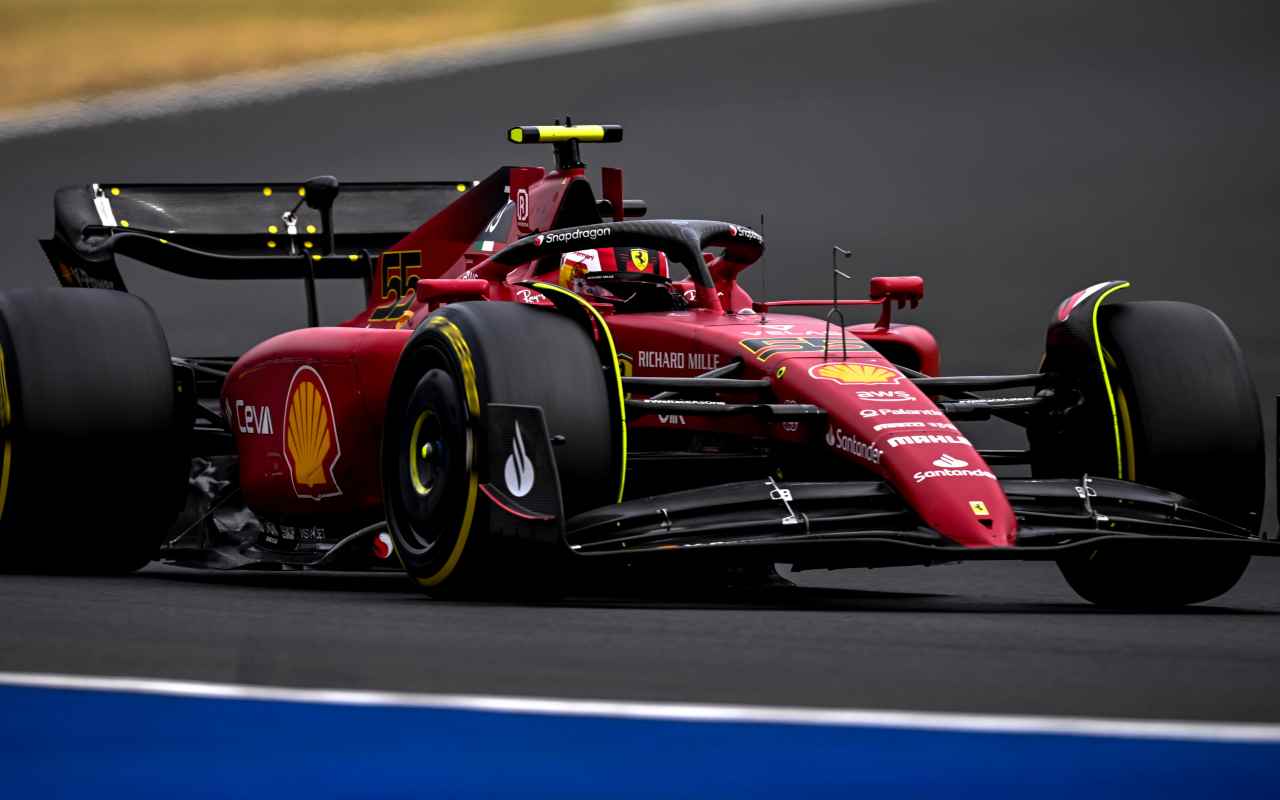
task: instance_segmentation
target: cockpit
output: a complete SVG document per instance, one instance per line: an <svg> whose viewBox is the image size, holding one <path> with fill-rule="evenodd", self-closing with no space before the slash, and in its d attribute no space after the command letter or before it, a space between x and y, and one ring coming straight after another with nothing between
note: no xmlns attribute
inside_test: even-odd
<svg viewBox="0 0 1280 800"><path fill-rule="evenodd" d="M617 313L681 310L687 307L682 293L672 284L669 259L665 253L656 249L637 247L611 247L567 252L559 256L539 260L537 280L556 284L598 301L609 303Z"/></svg>

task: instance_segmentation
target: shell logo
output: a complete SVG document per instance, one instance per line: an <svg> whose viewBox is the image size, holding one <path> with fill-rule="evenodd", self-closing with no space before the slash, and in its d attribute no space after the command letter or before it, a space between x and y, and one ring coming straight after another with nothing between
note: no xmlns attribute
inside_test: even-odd
<svg viewBox="0 0 1280 800"><path fill-rule="evenodd" d="M331 398L319 373L311 366L302 366L294 374L287 395L284 430L284 448L295 493L300 498L322 499L343 494L333 474L334 467L340 456L340 448Z"/></svg>
<svg viewBox="0 0 1280 800"><path fill-rule="evenodd" d="M872 364L828 363L822 363L809 368L810 376L818 379L829 380L845 385L858 384L898 384L902 379L901 373L889 368Z"/></svg>

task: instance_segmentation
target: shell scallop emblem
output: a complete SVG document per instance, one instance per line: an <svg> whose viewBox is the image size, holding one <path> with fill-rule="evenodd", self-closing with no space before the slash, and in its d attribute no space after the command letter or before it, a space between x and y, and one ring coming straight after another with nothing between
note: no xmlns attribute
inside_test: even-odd
<svg viewBox="0 0 1280 800"><path fill-rule="evenodd" d="M902 379L902 375L895 370L874 364L824 363L810 367L809 373L813 378L828 380L847 385L858 384L898 384Z"/></svg>
<svg viewBox="0 0 1280 800"><path fill-rule="evenodd" d="M295 495L316 500L343 494L334 477L334 467L340 455L340 449L331 399L324 383L318 372L310 366L303 366L296 371L290 384L285 412L284 447Z"/></svg>

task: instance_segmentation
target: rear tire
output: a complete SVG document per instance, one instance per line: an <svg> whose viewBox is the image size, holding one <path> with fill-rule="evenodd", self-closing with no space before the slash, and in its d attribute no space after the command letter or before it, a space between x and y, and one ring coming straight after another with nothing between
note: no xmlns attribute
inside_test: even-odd
<svg viewBox="0 0 1280 800"><path fill-rule="evenodd" d="M557 312L512 303L483 301L448 305L420 326L400 357L389 395L382 450L382 475L388 524L405 569L432 597L550 597L561 593L568 551L561 542L538 542L491 533L490 515L500 513L477 488L490 480L481 454L488 452L483 414L490 402L541 406L549 434L565 437L554 453L566 516L616 501L609 478L616 450L613 402L605 384L609 374L583 328Z"/></svg>
<svg viewBox="0 0 1280 800"><path fill-rule="evenodd" d="M1203 508L1253 531L1258 531L1265 494L1264 437L1258 399L1239 346L1224 322L1206 308L1183 302L1131 302L1102 306L1097 323L1105 354L1121 430L1122 478L1185 495ZM1077 593L1095 604L1117 607L1174 607L1214 599L1232 588L1244 572L1250 557L1217 551L1178 550L1153 558L1149 548L1115 548L1100 549L1059 563L1065 578ZM1076 432L1075 449L1094 453L1093 462L1113 464L1100 448L1115 448L1114 428ZM1086 398L1086 403L1110 404L1103 398Z"/></svg>
<svg viewBox="0 0 1280 800"><path fill-rule="evenodd" d="M187 476L184 426L176 410L174 373L165 336L151 309L140 298L118 291L91 289L12 290L0 294L0 425L4 430L0 464L0 568L20 571L118 573L136 570L150 561L182 504Z"/></svg>

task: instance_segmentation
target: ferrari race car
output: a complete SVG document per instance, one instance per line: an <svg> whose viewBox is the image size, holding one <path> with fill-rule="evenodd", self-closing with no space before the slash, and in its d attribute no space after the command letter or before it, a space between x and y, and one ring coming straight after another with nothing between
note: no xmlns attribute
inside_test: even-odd
<svg viewBox="0 0 1280 800"><path fill-rule="evenodd" d="M1106 606L1174 606L1216 598L1235 584L1253 555L1277 555L1280 544L1261 534L1265 451L1259 403L1238 345L1217 315L1188 303L1117 301L1127 282L1105 282L1074 293L1053 310L1040 369L1026 374L940 377L938 343L923 327L892 322L893 310L924 298L921 277L872 277L868 299L755 301L738 279L765 251L759 232L730 222L646 218L645 203L624 198L622 171L605 167L598 193L588 179L579 144L621 140L618 125L513 127L511 142L552 144L556 168L503 167L481 181L341 184L327 175L304 182L218 185L97 183L56 192L54 237L41 242L63 288L0 292L0 534L7 569L128 571L154 560L205 568L402 568L433 596L543 596L565 591L580 575L759 575L782 563L801 570L992 560L1053 560L1080 596ZM300 279L311 326L272 337L238 357L173 357L150 306L125 290L116 254L203 280ZM330 328L317 325L316 280L363 280L367 304L352 320ZM997 418L1026 428L1025 450L979 450L954 423ZM844 324L843 314L863 305L878 313L874 322ZM828 306L825 320L785 310ZM1000 477L1006 465L1023 465L1020 477Z"/></svg>

